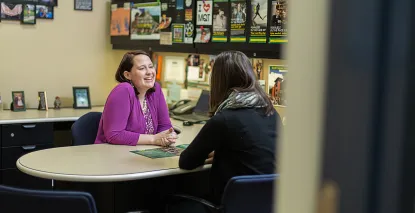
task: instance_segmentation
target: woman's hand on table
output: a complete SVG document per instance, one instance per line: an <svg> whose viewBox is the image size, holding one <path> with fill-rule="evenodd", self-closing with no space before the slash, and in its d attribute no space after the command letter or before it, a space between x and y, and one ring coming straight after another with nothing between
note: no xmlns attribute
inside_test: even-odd
<svg viewBox="0 0 415 213"><path fill-rule="evenodd" d="M205 160L205 164L212 164L214 156L214 151L213 151L207 156L209 157Z"/></svg>
<svg viewBox="0 0 415 213"><path fill-rule="evenodd" d="M154 145L163 146L169 146L175 143L178 137L173 128L169 128L171 129L166 130L155 135L154 136Z"/></svg>

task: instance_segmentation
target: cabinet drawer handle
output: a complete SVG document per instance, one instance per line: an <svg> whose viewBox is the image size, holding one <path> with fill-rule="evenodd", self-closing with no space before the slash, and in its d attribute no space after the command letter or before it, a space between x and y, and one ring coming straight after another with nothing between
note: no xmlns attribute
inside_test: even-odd
<svg viewBox="0 0 415 213"><path fill-rule="evenodd" d="M30 145L28 146L23 146L21 147L25 150L32 150L36 148L36 145Z"/></svg>
<svg viewBox="0 0 415 213"><path fill-rule="evenodd" d="M32 124L28 125L23 125L22 124L23 128L29 129L37 127L36 126L36 124Z"/></svg>

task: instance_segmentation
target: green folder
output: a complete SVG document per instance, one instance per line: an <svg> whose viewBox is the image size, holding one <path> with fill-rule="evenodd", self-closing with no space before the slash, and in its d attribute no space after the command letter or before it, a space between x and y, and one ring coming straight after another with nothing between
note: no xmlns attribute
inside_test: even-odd
<svg viewBox="0 0 415 213"><path fill-rule="evenodd" d="M141 155L153 159L170 157L179 156L183 150L187 148L189 144L183 144L181 145L168 147L164 147L152 149L143 150L139 150L129 151L135 154Z"/></svg>

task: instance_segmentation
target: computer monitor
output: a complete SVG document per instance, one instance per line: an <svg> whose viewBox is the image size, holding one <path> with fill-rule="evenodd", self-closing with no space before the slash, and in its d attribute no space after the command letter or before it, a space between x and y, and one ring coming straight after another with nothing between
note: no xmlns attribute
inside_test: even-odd
<svg viewBox="0 0 415 213"><path fill-rule="evenodd" d="M197 114L204 115L208 115L209 109L209 102L210 92L207 90L203 90L194 109L193 112Z"/></svg>

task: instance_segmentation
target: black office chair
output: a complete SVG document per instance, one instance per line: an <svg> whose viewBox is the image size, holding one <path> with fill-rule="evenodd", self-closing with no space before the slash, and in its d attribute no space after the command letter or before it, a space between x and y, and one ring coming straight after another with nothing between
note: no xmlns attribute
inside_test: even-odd
<svg viewBox="0 0 415 213"><path fill-rule="evenodd" d="M96 138L99 125L102 114L101 112L90 112L82 116L73 124L71 128L72 136L72 144L73 146L84 145L92 144L94 143Z"/></svg>
<svg viewBox="0 0 415 213"><path fill-rule="evenodd" d="M92 213L97 213L95 202L93 198L89 193L81 192L58 191L32 190L22 189L1 185L0 186L0 212L11 213L31 212L52 213Z"/></svg>
<svg viewBox="0 0 415 213"><path fill-rule="evenodd" d="M220 205L216 205L206 200L199 198L186 195L173 195L168 198L166 212L170 212L170 206L185 201L190 205L197 203L205 208L200 212L219 213L271 213L273 210L273 205L274 201L273 194L275 180L280 176L276 174L270 174L268 175L260 175L240 176L234 177L229 180L225 188L221 203ZM196 205L194 209L198 208Z"/></svg>

